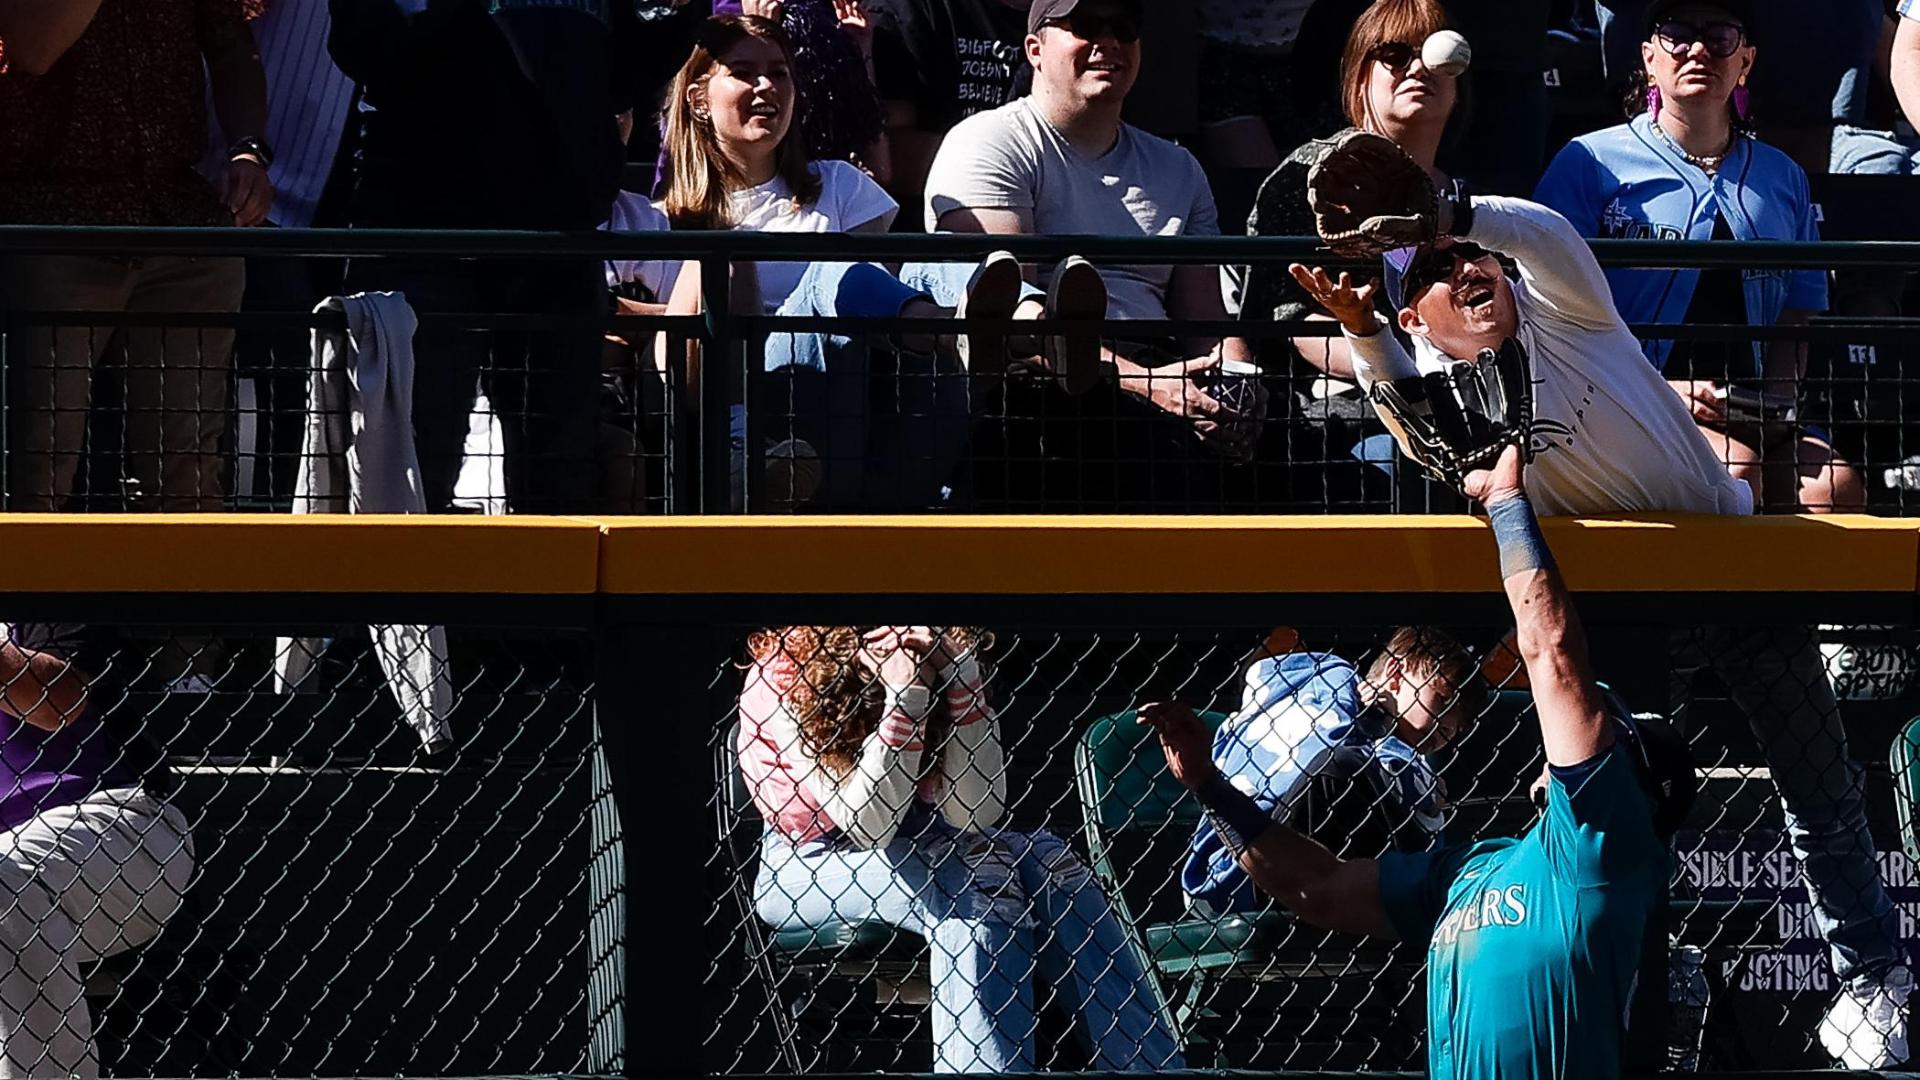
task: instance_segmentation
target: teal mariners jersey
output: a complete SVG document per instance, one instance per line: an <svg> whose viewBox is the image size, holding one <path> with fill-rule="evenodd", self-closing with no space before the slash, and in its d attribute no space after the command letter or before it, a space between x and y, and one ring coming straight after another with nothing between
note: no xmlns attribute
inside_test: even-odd
<svg viewBox="0 0 1920 1080"><path fill-rule="evenodd" d="M1666 848L1653 830L1651 802L1624 747L1619 744L1582 766L1553 770L1546 811L1524 837L1484 841L1425 853L1384 856L1379 865L1383 908L1403 941L1428 944L1429 1073L1432 1080L1539 1080L1573 1078L1616 1080L1621 1074L1620 1050L1646 922L1668 872Z"/></svg>

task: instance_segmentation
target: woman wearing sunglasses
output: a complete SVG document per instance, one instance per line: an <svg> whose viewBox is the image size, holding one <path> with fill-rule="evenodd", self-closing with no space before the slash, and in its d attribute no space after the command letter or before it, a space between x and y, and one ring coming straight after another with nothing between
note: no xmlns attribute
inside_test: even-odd
<svg viewBox="0 0 1920 1080"><path fill-rule="evenodd" d="M1534 197L1564 214L1587 236L1743 240L1817 240L1806 175L1786 154L1751 137L1747 85L1756 55L1747 33L1746 0L1656 0L1648 9L1642 54L1645 75L1634 92L1630 122L1576 139L1559 154L1544 176ZM1806 366L1806 344L1793 341L1655 340L1643 343L1648 357L1667 377L1734 475L1748 482L1764 508L1829 512L1863 509L1866 495L1859 473L1836 456L1826 435L1794 423L1798 387ZM1606 275L1622 314L1629 323L1795 325L1828 307L1827 277L1820 271L1752 272L1730 267L1704 270L1615 268Z"/></svg>
<svg viewBox="0 0 1920 1080"><path fill-rule="evenodd" d="M1457 72L1445 75L1428 67L1421 54L1426 40L1449 27L1447 13L1438 0L1376 0L1354 23L1341 60L1340 99L1349 124L1393 140L1429 171L1439 185L1450 181L1435 163L1442 139L1464 91ZM1323 446L1295 447L1295 458L1326 461L1363 452L1354 444L1362 435L1383 434L1358 389L1345 341L1340 336L1304 335L1291 339L1299 412ZM1316 139L1298 147L1262 185L1246 230L1253 236L1312 236L1316 230L1306 194L1307 175L1331 143ZM1293 279L1284 265L1223 268L1224 292L1237 298L1242 319L1285 321L1332 319ZM1399 267L1391 259L1383 268L1396 298ZM1391 447L1384 446L1364 459L1391 466ZM1346 484L1335 482L1336 497L1351 497ZM1282 364L1269 361L1268 370L1278 370Z"/></svg>

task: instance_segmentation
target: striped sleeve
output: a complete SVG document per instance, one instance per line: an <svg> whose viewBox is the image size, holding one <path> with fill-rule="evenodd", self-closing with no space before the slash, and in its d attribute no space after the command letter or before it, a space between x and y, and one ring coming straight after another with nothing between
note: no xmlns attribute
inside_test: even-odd
<svg viewBox="0 0 1920 1080"><path fill-rule="evenodd" d="M333 170L349 116L355 84L338 69L327 49L332 25L326 0L277 0L254 25L255 38L268 78L268 131L264 133L229 132L221 148L242 136L263 134L277 154L270 175L275 191L273 221L285 228L311 227L319 201Z"/></svg>

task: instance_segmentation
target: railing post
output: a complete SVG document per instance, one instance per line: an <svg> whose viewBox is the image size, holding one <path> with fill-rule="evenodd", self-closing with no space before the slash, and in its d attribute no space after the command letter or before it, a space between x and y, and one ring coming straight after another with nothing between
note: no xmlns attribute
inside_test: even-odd
<svg viewBox="0 0 1920 1080"><path fill-rule="evenodd" d="M609 622L595 628L595 712L613 801L622 823L640 823L635 835L645 835L639 875L625 877L623 938L645 959L623 964L624 1006L616 1015L623 1024L623 1076L689 1079L702 1075L704 1050L720 1011L710 1005L705 975L714 958L707 954L714 903L704 883L715 851L707 762L712 755L709 683L716 662L709 625L670 626ZM595 1039L596 1059L603 1044Z"/></svg>
<svg viewBox="0 0 1920 1080"><path fill-rule="evenodd" d="M732 325L730 272L732 260L728 251L718 246L700 262L703 304L706 327L702 361L699 367L698 392L701 405L702 443L703 452L702 513L727 513L731 496L731 371Z"/></svg>

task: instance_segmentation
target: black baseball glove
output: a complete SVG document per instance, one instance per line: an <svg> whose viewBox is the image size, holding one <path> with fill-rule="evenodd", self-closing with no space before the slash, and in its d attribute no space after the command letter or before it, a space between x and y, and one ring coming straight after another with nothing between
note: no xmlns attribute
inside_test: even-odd
<svg viewBox="0 0 1920 1080"><path fill-rule="evenodd" d="M1530 360L1520 342L1509 338L1500 350L1484 349L1475 362L1455 362L1446 370L1373 384L1370 397L1375 409L1408 458L1430 476L1460 490L1468 472L1492 467L1506 446L1517 445L1526 461L1533 460L1533 390Z"/></svg>

